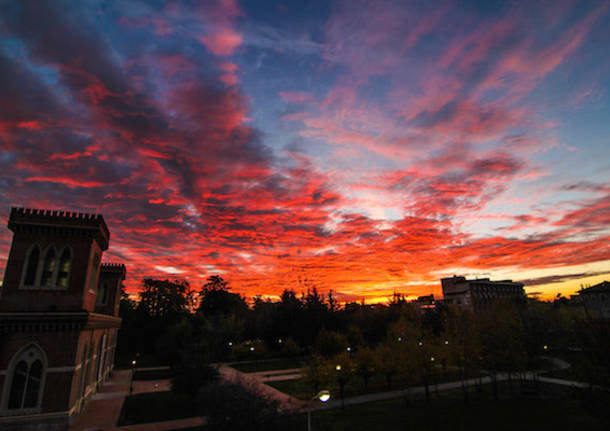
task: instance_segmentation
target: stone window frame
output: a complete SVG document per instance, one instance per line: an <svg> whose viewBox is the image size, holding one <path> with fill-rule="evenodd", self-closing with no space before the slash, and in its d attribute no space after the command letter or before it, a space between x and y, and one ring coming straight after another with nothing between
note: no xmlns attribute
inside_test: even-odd
<svg viewBox="0 0 610 431"><path fill-rule="evenodd" d="M37 243L33 243L28 249L25 256L20 283L20 289L35 289L39 288L39 283L42 269L41 268L41 263L42 249ZM34 279L32 284L25 284L26 279L28 271L30 268L30 258L32 254L37 247L38 251L38 259L36 263L36 268L34 274Z"/></svg>
<svg viewBox="0 0 610 431"><path fill-rule="evenodd" d="M36 343L28 343L14 354L10 361L5 380L0 407L0 412L5 416L35 414L41 412L43 395L44 395L48 366L48 361L44 350ZM16 366L24 359L28 367L28 374L32 365L36 360L40 360L42 364L42 370L38 392L37 402L34 407L8 409L10 393L12 388ZM27 355L34 350L34 355Z"/></svg>
<svg viewBox="0 0 610 431"><path fill-rule="evenodd" d="M38 243L34 243L28 248L22 270L22 274L20 282L19 289L30 290L68 290L72 271L74 252L70 245L64 245L61 249L60 253L57 252L59 248L53 243L49 244L44 250ZM52 248L56 254L56 261L51 278L51 285L41 285L43 271L47 254ZM61 261L61 258L66 250L70 253L67 281L67 285L63 287L57 285ZM34 284L25 284L25 281L29 267L29 263L30 255L36 247L39 251L39 256L34 280Z"/></svg>

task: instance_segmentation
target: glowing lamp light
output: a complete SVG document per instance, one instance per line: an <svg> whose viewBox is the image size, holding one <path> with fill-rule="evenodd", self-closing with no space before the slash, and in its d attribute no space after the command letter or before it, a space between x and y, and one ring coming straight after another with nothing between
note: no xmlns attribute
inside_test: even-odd
<svg viewBox="0 0 610 431"><path fill-rule="evenodd" d="M228 346L231 347L233 346L233 343L232 342L228 342Z"/></svg>
<svg viewBox="0 0 610 431"><path fill-rule="evenodd" d="M253 352L254 351L254 347L250 347L250 351Z"/></svg>
<svg viewBox="0 0 610 431"><path fill-rule="evenodd" d="M132 360L132 365L136 366L134 365L136 365L136 360Z"/></svg>
<svg viewBox="0 0 610 431"><path fill-rule="evenodd" d="M444 343L446 345L450 344L448 343L450 342L446 340Z"/></svg>
<svg viewBox="0 0 610 431"><path fill-rule="evenodd" d="M398 341L401 342L402 341L402 337L398 337Z"/></svg>
<svg viewBox="0 0 610 431"><path fill-rule="evenodd" d="M433 362L435 361L435 357L431 357L430 359L432 363Z"/></svg>
<svg viewBox="0 0 610 431"><path fill-rule="evenodd" d="M351 352L351 347L347 347L347 351L350 352Z"/></svg>
<svg viewBox="0 0 610 431"><path fill-rule="evenodd" d="M544 345L543 348L544 350L548 350L548 345Z"/></svg>
<svg viewBox="0 0 610 431"><path fill-rule="evenodd" d="M307 431L311 431L311 405L313 401L317 399L322 402L327 402L330 398L330 392L327 390L322 390L311 398L309 402L307 404Z"/></svg>
<svg viewBox="0 0 610 431"><path fill-rule="evenodd" d="M336 371L341 371L341 367L342 369L341 365L337 364L339 365L335 365L337 366L335 367Z"/></svg>
<svg viewBox="0 0 610 431"><path fill-rule="evenodd" d="M317 398L322 402L327 402L330 398L330 392L327 390L323 390L318 393Z"/></svg>
<svg viewBox="0 0 610 431"><path fill-rule="evenodd" d="M419 342L418 344L419 346L423 346L423 342Z"/></svg>

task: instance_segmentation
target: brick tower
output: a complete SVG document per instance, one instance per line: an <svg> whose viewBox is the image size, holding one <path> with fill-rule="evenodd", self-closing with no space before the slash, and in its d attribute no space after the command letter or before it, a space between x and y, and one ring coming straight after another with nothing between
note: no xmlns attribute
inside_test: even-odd
<svg viewBox="0 0 610 431"><path fill-rule="evenodd" d="M0 295L0 430L63 430L72 422L87 400L94 394L113 368L117 333L121 320L117 317L121 283L125 276L125 266L120 264L101 264L102 256L109 243L109 232L102 215L18 208L12 208L7 227L14 233Z"/></svg>

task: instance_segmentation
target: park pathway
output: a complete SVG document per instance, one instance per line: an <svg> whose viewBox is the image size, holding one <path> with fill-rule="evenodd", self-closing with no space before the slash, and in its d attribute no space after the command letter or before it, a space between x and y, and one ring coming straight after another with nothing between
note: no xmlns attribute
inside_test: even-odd
<svg viewBox="0 0 610 431"><path fill-rule="evenodd" d="M425 386L417 386L404 389L366 394L347 398L342 402L347 406L402 397L407 395L410 397L423 395L425 392ZM463 384L468 387L478 384L489 384L492 380L490 376L479 377L463 381L456 381L429 385L429 392L441 392L451 390L461 389ZM536 373L535 379L540 382L582 389L590 387L588 383L539 376L537 372L528 372L524 375L526 380L533 380ZM341 407L342 401L336 398L324 403L317 403L316 410L323 410ZM496 382L508 380L508 374L502 373L496 375Z"/></svg>

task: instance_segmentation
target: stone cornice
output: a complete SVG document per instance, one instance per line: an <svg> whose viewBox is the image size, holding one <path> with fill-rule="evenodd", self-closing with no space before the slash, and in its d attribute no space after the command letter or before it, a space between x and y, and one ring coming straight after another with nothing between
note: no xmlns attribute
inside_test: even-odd
<svg viewBox="0 0 610 431"><path fill-rule="evenodd" d="M58 332L77 331L85 329L108 328L119 328L121 323L121 319L117 317L95 313L83 312L2 312L0 315L0 333L27 332Z"/></svg>

